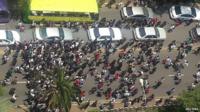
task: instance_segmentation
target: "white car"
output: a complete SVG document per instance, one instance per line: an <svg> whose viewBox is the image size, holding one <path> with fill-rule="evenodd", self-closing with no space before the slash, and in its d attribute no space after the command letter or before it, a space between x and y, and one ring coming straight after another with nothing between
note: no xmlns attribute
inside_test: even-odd
<svg viewBox="0 0 200 112"><path fill-rule="evenodd" d="M195 27L197 28L194 28L189 32L192 39L193 40L200 41L200 27Z"/></svg>
<svg viewBox="0 0 200 112"><path fill-rule="evenodd" d="M180 6L174 5L176 6L172 6L169 11L170 15L170 16L172 19L185 20L200 20L200 10L196 8L192 7L184 6Z"/></svg>
<svg viewBox="0 0 200 112"><path fill-rule="evenodd" d="M155 17L154 16L154 14L151 8L145 7L124 7L122 8L120 13L121 13L122 18L126 18L141 19L147 19Z"/></svg>
<svg viewBox="0 0 200 112"><path fill-rule="evenodd" d="M134 34L135 40L165 40L166 38L166 32L164 28L156 27L140 27L136 28L133 30Z"/></svg>
<svg viewBox="0 0 200 112"><path fill-rule="evenodd" d="M88 34L89 38L91 41L96 41L94 40L98 41L102 41L107 40L117 41L122 39L122 35L120 30L119 28L115 28L111 27L112 28L107 27L105 28L92 28L88 30Z"/></svg>
<svg viewBox="0 0 200 112"><path fill-rule="evenodd" d="M15 43L19 43L20 41L20 36L18 32L17 31L5 30L0 30L0 45L11 45Z"/></svg>
<svg viewBox="0 0 200 112"><path fill-rule="evenodd" d="M48 28L35 28L34 35L37 40L45 40L49 41L60 40L70 40L74 39L72 37L72 31L70 29L64 28L50 27L46 27Z"/></svg>

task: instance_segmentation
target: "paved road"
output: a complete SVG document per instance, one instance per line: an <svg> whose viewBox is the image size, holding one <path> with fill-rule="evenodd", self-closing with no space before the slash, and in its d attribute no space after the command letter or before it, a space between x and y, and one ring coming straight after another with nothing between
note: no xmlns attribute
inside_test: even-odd
<svg viewBox="0 0 200 112"><path fill-rule="evenodd" d="M181 84L175 86L173 82L173 77L169 76L174 74L173 70L169 69L169 70L164 69L163 65L159 64L157 71L152 75L151 75L149 79L150 85L156 80L160 79L163 75L165 78L165 80L163 84L158 89L151 91L154 92L156 96L161 97L166 96L165 92L171 88L171 87L175 87L176 89L176 93L175 91L174 95L177 95L188 86L193 82L192 74L195 73L196 69L195 65L198 63L199 57L191 54L189 54L186 59L189 61L189 67L185 67L184 72L183 70L184 77ZM177 27L174 31L175 32L169 33L167 35L167 39L164 43L164 47L165 49L161 51L160 55L162 59L168 56L169 56L173 57L176 53L175 51L168 53L166 49L167 45L173 40L178 40L176 41L181 42L185 40L189 35L188 36L188 31L194 27L196 23L194 23L188 26L181 25ZM101 13L100 13L102 18L106 17L110 19L116 18L114 19L120 19L119 12L119 10L113 10L115 9L110 10L106 9L102 9ZM25 41L29 41L33 39L33 30L27 28L29 27L27 25L26 28L25 32L21 32L22 40ZM20 83L16 85L18 86L9 86L12 87L16 87L17 89L17 94L19 97L19 99L25 99L25 85L24 83ZM74 38L84 39L82 40L88 41L88 39L87 34L85 30L79 30L79 32L77 32L73 33ZM85 84L83 88L84 90L88 90L92 88L93 85L94 87L94 81L93 77L88 77ZM0 79L4 79L3 78L6 72L10 65L6 64L7 65L0 65ZM132 33L132 29L128 30L126 29L122 29L122 33L125 38L130 39L133 37ZM2 29L15 29L16 22L11 22L10 24L0 25L1 30ZM173 23L173 21L169 19L168 15L169 14L165 13L161 16L163 17L159 16L157 17L162 21L166 21L170 24L169 25ZM112 89L113 88L117 87L120 83L117 81L111 84ZM101 98L96 98L95 95L91 95L87 97L86 98L94 99L103 99ZM20 74L15 74L19 77L20 81L24 81L24 80ZM22 100L17 100L17 104L22 104ZM138 80L135 85L140 88ZM139 88L139 93L143 92ZM166 28L167 30L167 25ZM139 95L138 93L137 96Z"/></svg>

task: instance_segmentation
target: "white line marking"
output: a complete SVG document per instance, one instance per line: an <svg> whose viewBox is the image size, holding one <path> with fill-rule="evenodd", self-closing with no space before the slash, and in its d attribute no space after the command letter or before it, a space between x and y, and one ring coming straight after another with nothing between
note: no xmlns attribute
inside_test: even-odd
<svg viewBox="0 0 200 112"><path fill-rule="evenodd" d="M28 82L24 81L18 81L17 84L26 84Z"/></svg>
<svg viewBox="0 0 200 112"><path fill-rule="evenodd" d="M167 76L173 77L176 75L171 75L173 74ZM181 74L181 76L184 76L184 74Z"/></svg>

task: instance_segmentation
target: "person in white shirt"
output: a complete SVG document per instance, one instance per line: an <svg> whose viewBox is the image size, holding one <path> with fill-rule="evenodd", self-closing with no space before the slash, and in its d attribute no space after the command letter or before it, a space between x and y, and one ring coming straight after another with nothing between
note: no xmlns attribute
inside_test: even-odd
<svg viewBox="0 0 200 112"><path fill-rule="evenodd" d="M17 100L16 95L15 93L14 93L11 99L13 103L14 102Z"/></svg>
<svg viewBox="0 0 200 112"><path fill-rule="evenodd" d="M130 96L130 94L127 89L124 94L125 98L126 97Z"/></svg>

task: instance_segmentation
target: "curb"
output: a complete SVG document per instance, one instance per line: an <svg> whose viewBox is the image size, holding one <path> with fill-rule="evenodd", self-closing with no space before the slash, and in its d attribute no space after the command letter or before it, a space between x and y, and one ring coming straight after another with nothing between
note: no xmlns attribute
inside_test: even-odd
<svg viewBox="0 0 200 112"><path fill-rule="evenodd" d="M161 97L156 97L151 101L157 101L161 99L162 98L163 99L167 99L171 97L169 96L165 96ZM116 99L114 103L117 104L122 103L123 99ZM98 100L98 104L99 102L102 103L108 103L111 101L109 100ZM175 99L179 96L172 96L174 97L170 96L173 97L170 99L177 100ZM72 105L79 105L75 102L72 102ZM91 103L90 104L94 103L96 101L93 100L89 102ZM82 102L88 101L86 100ZM149 106L148 105L148 107L149 107ZM151 106L150 105L150 107L151 107Z"/></svg>

